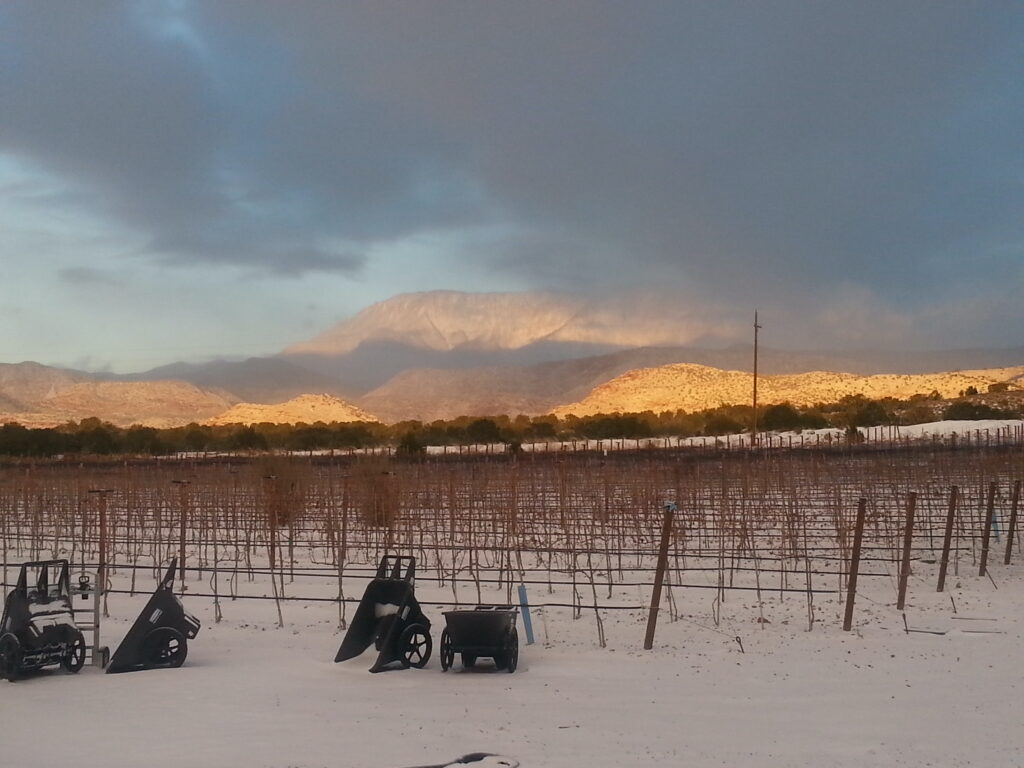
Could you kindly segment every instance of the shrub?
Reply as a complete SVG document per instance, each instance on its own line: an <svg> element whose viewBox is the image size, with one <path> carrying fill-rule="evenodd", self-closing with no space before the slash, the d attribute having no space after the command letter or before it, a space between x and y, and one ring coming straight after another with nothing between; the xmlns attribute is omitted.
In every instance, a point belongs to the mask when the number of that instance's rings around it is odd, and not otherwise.
<svg viewBox="0 0 1024 768"><path fill-rule="evenodd" d="M981 403L974 403L967 401L958 401L949 405L943 412L943 418L947 420L976 420L1009 418L1014 416L1013 412L1006 411Z"/></svg>
<svg viewBox="0 0 1024 768"><path fill-rule="evenodd" d="M794 430L803 426L803 420L801 415L789 402L769 406L764 412L760 422L761 428L765 430Z"/></svg>

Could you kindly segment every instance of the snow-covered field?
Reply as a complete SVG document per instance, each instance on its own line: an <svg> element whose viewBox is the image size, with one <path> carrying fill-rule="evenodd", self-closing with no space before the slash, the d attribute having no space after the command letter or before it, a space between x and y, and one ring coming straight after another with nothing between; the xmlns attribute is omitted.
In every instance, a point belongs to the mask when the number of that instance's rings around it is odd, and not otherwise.
<svg viewBox="0 0 1024 768"><path fill-rule="evenodd" d="M644 611L615 611L604 616L608 648L598 648L592 614L573 620L571 608L533 614L538 643L522 647L517 673L496 672L483 660L475 670L441 672L435 651L426 669L368 673L374 651L339 665L332 661L342 637L332 603L288 604L279 629L271 602L227 601L222 622L215 624L211 601L185 596L186 605L205 624L183 668L106 676L89 666L75 677L56 671L13 684L0 681L0 765L45 768L62 764L103 768L192 765L249 768L303 766L386 768L440 764L470 752L500 753L526 766L572 767L642 765L703 766L1016 766L1024 764L1024 724L1020 709L1024 662L1024 567L992 565L993 580L962 572L950 578L948 594L934 593L934 565L917 563L906 614L910 629L930 629L947 634L906 633L888 580L871 578L858 600L854 633L842 633L839 595L817 600L815 628L807 632L806 603L799 595L767 596L761 624L755 599L728 598L717 629L710 619L711 592L676 594L680 620L661 618L654 650L643 652ZM146 598L113 596L104 640L115 646ZM426 607L436 643L443 623L439 608ZM419 599L442 596L420 587Z"/></svg>
<svg viewBox="0 0 1024 768"><path fill-rule="evenodd" d="M243 493L244 472L215 465L197 467L189 497L195 526L189 533L188 566L220 564L216 586L209 571L189 570L184 605L204 623L183 668L106 675L88 665L78 676L50 671L13 683L0 681L0 767L169 768L397 768L445 765L468 753L497 753L489 765L562 768L638 766L843 766L1024 766L1024 559L1015 540L1014 563L1003 565L1012 482L1024 475L1024 457L1019 450L831 458L795 456L766 465L708 462L675 471L671 459L488 466L485 478L479 464L395 467L405 491L438 507L407 513L388 534L351 523L344 581L347 598L359 599L382 546L420 557L416 594L433 626L434 652L426 668L370 673L374 650L340 664L332 662L342 640L335 566L337 510L327 505L358 489L359 471L318 465L297 536L295 571L278 569L283 625L279 627L261 528L240 527L236 507L254 520L267 499ZM154 567L176 553L179 491L160 467L89 476L43 468L14 477L2 493L2 535L21 555L4 558L9 567L42 542L41 555L64 555L81 526L75 514L97 509L98 497L76 502L75 487L108 487L116 563L102 641L115 649L157 583ZM519 669L512 675L481 661L477 669L441 671L437 652L446 609L456 603L506 603L520 579L528 585L536 643L527 646L521 621ZM664 593L653 650L643 650L661 499L682 482L669 575L673 586ZM869 523L851 633L842 631L843 587L851 519L858 494L868 498ZM910 489L919 492L907 610L895 609L902 520ZM961 488L946 592L936 593L937 562L950 483ZM997 488L988 575L979 577L980 521L990 480ZM524 496L534 482L556 483L529 501L519 496L518 533L505 528L511 478ZM145 499L164 516L136 523L120 505ZM50 522L21 538L47 504L55 511ZM598 512L611 493L618 504L605 520ZM223 615L218 623L211 594L216 587ZM128 595L133 561L139 594ZM473 541L471 555L458 542Z"/></svg>

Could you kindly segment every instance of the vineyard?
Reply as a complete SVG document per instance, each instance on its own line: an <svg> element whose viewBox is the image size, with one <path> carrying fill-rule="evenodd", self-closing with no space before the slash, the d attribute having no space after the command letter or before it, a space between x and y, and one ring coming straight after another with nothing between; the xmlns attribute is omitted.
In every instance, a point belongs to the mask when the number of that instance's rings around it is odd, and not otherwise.
<svg viewBox="0 0 1024 768"><path fill-rule="evenodd" d="M730 610L731 603L754 604L761 624L772 601L799 604L808 629L824 618L817 609L844 601L859 498L866 500L860 579L878 599L896 602L905 538L914 576L912 590L933 590L950 519L949 573L976 571L989 538L1010 556L1017 535L1004 534L1018 503L1023 454L1018 451L915 451L842 457L816 454L725 455L715 460L674 451L417 462L380 457L317 459L273 457L254 460L12 465L0 475L0 540L5 584L11 584L11 568L23 560L62 557L87 570L104 569L111 594L137 592L176 555L190 600L210 601L218 621L226 611L244 614L246 600L273 600L279 625L287 624L290 603L336 603L339 630L383 553L415 555L428 605L452 606L489 602L516 602L515 587L525 585L535 609L569 608L573 620L589 619L595 644L605 646L604 620L611 611L644 612L654 579L664 510L670 504L677 508L669 542L662 621L695 614L713 626L751 619ZM907 540L906 521L910 497L914 498L913 530Z"/></svg>

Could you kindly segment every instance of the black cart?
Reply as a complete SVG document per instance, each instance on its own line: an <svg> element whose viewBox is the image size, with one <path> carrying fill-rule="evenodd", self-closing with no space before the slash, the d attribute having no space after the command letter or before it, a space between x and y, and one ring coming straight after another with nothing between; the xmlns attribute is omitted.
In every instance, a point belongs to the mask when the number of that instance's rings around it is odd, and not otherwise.
<svg viewBox="0 0 1024 768"><path fill-rule="evenodd" d="M479 657L491 657L497 669L515 673L518 663L518 635L516 625L517 609L510 605L480 605L471 610L456 610L444 612L446 627L442 634L440 644L440 659L443 672L451 668L456 653L460 653L464 668L472 668Z"/></svg>
<svg viewBox="0 0 1024 768"><path fill-rule="evenodd" d="M335 658L335 662L341 662L359 655L373 643L379 655L369 671L378 672L397 665L401 668L423 668L429 659L432 648L430 622L423 613L414 592L415 557L384 555L380 561L375 578L370 581Z"/></svg>
<svg viewBox="0 0 1024 768"><path fill-rule="evenodd" d="M23 563L14 590L7 595L0 624L0 675L13 682L25 673L58 664L67 672L76 673L83 667L86 654L86 646L83 634L75 624L72 604L68 560L51 560Z"/></svg>
<svg viewBox="0 0 1024 768"><path fill-rule="evenodd" d="M184 663L188 650L187 641L196 637L201 626L199 620L187 613L178 597L173 594L173 588L177 563L177 557L171 563L157 588L115 652L106 671L112 673L158 668L177 668Z"/></svg>

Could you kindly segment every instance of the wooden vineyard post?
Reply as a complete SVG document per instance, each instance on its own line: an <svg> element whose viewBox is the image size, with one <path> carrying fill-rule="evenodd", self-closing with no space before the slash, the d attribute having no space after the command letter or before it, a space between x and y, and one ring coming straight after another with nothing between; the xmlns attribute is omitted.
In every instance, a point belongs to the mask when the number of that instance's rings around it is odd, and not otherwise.
<svg viewBox="0 0 1024 768"><path fill-rule="evenodd" d="M916 502L916 492L909 492L901 563L899 578L897 607L898 611L904 609L907 586L910 572L910 561Z"/></svg>
<svg viewBox="0 0 1024 768"><path fill-rule="evenodd" d="M670 503L665 505L665 514L662 527L660 544L654 584L644 645L644 650L652 650L664 578L667 567L668 553L672 528L675 504Z"/></svg>
<svg viewBox="0 0 1024 768"><path fill-rule="evenodd" d="M96 578L97 582L96 587L98 594L103 596L103 618L109 618L106 596L107 592L106 585L107 578L106 574L107 566L107 497L114 489L90 489L89 493L96 493L98 498L99 533L97 557L98 556L97 574Z"/></svg>
<svg viewBox="0 0 1024 768"><path fill-rule="evenodd" d="M1014 482L1012 495L1010 519L1008 524L1007 539L1004 560L1004 564L1009 565L1011 561L1011 557L1013 541L1016 533L1017 518L1021 487L1021 479Z"/></svg>
<svg viewBox="0 0 1024 768"><path fill-rule="evenodd" d="M954 525L958 494L958 486L952 485L950 491L950 496L945 527L943 545L937 587L937 592L943 592L948 566L952 535Z"/></svg>
<svg viewBox="0 0 1024 768"><path fill-rule="evenodd" d="M186 588L185 581L186 549L186 536L188 512L187 509L187 486L190 481L184 480L172 480L172 483L179 485L180 503L180 525L179 544L178 577L180 581L179 589L179 593L183 595Z"/></svg>
<svg viewBox="0 0 1024 768"><path fill-rule="evenodd" d="M979 576L985 576L987 572L987 564L992 525L994 514L994 500L996 483L992 482L989 486L982 539L982 547L979 570Z"/></svg>
<svg viewBox="0 0 1024 768"><path fill-rule="evenodd" d="M850 631L852 627L854 604L860 560L866 509L866 499L862 497L858 502L858 506L848 579L847 594L843 630Z"/></svg>

